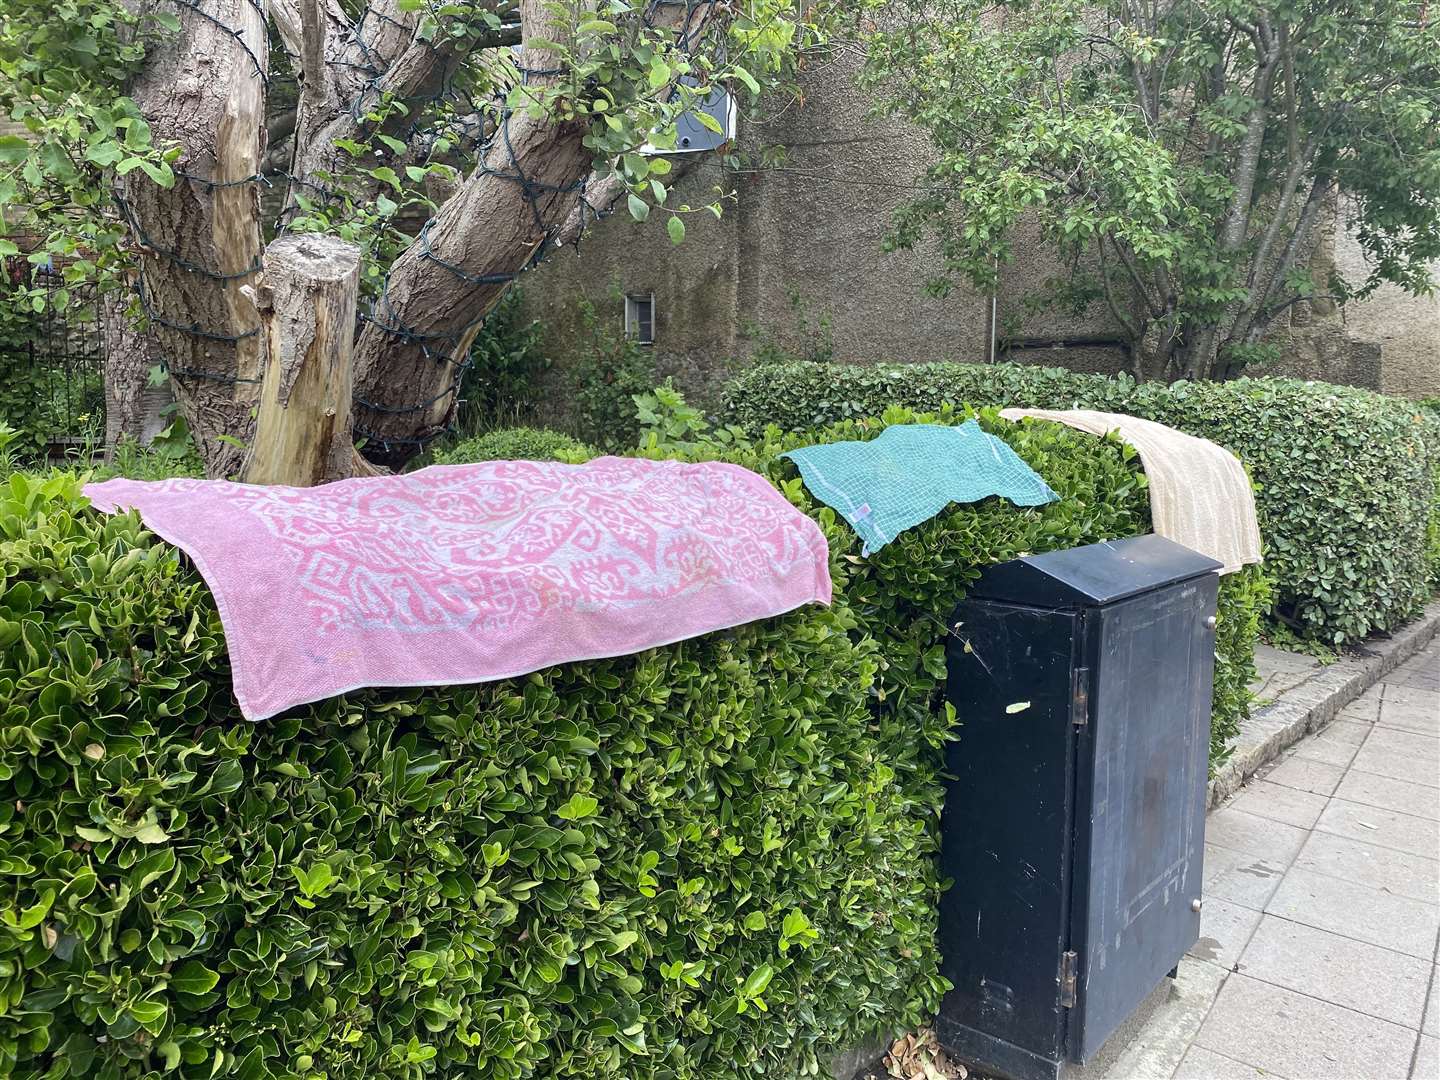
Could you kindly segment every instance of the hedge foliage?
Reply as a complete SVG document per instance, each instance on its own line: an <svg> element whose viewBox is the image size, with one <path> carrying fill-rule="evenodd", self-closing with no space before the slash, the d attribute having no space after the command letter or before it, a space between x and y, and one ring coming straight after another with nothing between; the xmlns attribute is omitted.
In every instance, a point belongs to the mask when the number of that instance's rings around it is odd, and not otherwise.
<svg viewBox="0 0 1440 1080"><path fill-rule="evenodd" d="M499 460L585 460L595 453L587 445L571 436L554 430L525 427L513 427L494 430L484 434L463 439L435 453L434 458L436 464L449 464Z"/></svg>
<svg viewBox="0 0 1440 1080"><path fill-rule="evenodd" d="M1431 479L1438 496L1432 501L1427 527L1426 557L1430 570L1430 585L1432 592L1440 592L1440 398L1425 398L1420 403L1422 420L1425 426L1425 441L1428 452Z"/></svg>
<svg viewBox="0 0 1440 1080"><path fill-rule="evenodd" d="M0 604L5 719L0 727L0 868L9 886L0 916L0 1075L127 1077L659 1077L798 1076L817 1071L816 1051L884 1017L910 1017L936 993L927 917L935 884L928 868L930 792L896 783L888 751L865 712L879 660L873 643L851 637L848 607L815 608L625 659L559 667L531 677L475 687L355 694L254 726L235 712L217 612L199 577L129 516L106 519L80 507L73 478L15 479L0 508L6 586Z"/></svg>
<svg viewBox="0 0 1440 1080"><path fill-rule="evenodd" d="M752 431L772 422L787 428L805 428L853 417L877 415L892 403L929 411L949 402L1045 408L1081 407L1124 412L1161 422L1224 445L1243 459L1255 482L1267 571L1275 585L1276 615L1302 635L1336 645L1397 627L1415 614L1429 596L1440 569L1440 423L1413 403L1368 391L1322 383L1248 378L1221 383L1138 384L1131 380L1033 366L937 364L858 366L793 363L751 369L727 388L726 418Z"/></svg>
<svg viewBox="0 0 1440 1080"><path fill-rule="evenodd" d="M991 410L955 409L947 405L925 415L894 405L875 418L837 422L822 429L784 433L772 425L753 438L737 426L712 432L698 411L664 390L641 400L641 420L660 436L651 440L650 454L724 459L765 474L809 515L823 521L832 512L804 488L795 466L780 453L817 442L875 438L889 424L917 422L960 423L972 418L1011 445L1061 496L1055 504L1022 510L996 498L973 504L952 504L936 517L907 531L872 556L861 558L862 542L851 529L828 533L833 558L839 542L848 571L847 599L862 617L861 628L880 642L885 672L898 681L881 695L905 706L911 727L919 731L942 706L945 618L986 565L1019 556L1147 532L1151 529L1147 482L1136 451L1114 438L1097 439L1057 424L1011 424ZM1217 646L1210 756L1212 769L1228 758L1241 721L1249 714L1255 650L1261 616L1270 605L1271 587L1258 566L1221 578L1217 615Z"/></svg>
<svg viewBox="0 0 1440 1080"><path fill-rule="evenodd" d="M810 498L781 452L805 436L696 439L683 456L734 460L764 472L819 522L831 545L835 603L624 658L569 665L485 686L357 692L253 726L238 717L215 605L196 572L130 515L105 518L84 506L76 476L14 477L0 491L0 876L0 1076L410 1078L454 1076L698 1080L821 1075L829 1051L924 1018L943 992L934 944L941 756L954 719L936 706L944 676L944 615L985 563L1146 530L1145 480L1128 448L1050 425L1012 426L984 416L1062 497L1050 506L1022 510L996 500L952 508L863 561L851 530ZM1221 621L1238 632L1246 617L1228 586ZM843 424L824 438L870 437L879 425Z"/></svg>

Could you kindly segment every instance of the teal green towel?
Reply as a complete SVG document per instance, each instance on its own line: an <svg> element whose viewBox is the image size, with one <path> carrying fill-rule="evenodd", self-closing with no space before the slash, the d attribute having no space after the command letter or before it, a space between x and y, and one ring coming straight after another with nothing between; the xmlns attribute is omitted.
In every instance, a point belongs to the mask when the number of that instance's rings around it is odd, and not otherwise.
<svg viewBox="0 0 1440 1080"><path fill-rule="evenodd" d="M872 441L849 441L805 447L783 454L796 462L806 486L813 495L841 513L864 541L863 555L868 555L892 541L901 532L934 516L951 502L974 502L996 494L1022 506L1042 505L1059 497L1004 441L981 430L973 419L958 427L925 424L893 425Z"/></svg>

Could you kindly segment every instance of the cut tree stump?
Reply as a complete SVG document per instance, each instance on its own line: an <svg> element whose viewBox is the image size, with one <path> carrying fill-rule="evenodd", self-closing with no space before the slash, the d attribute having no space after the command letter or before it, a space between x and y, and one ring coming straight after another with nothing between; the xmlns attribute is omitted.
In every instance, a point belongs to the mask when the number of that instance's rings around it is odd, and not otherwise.
<svg viewBox="0 0 1440 1080"><path fill-rule="evenodd" d="M360 261L359 248L337 238L318 235L289 235L273 242L265 252L264 266L251 290L261 321L266 360L253 443L242 475L245 482L305 486L373 472L354 450L351 426L353 349Z"/></svg>

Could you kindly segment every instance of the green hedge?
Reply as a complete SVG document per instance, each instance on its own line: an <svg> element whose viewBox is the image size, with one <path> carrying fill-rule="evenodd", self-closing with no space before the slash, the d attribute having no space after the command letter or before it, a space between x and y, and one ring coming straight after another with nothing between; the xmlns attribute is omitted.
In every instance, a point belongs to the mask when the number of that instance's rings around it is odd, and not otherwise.
<svg viewBox="0 0 1440 1080"><path fill-rule="evenodd" d="M1425 427L1425 441L1428 452L1430 473L1436 496L1432 502L1427 525L1426 557L1430 570L1430 587L1432 592L1440 593L1440 398L1425 398L1419 402L1422 421Z"/></svg>
<svg viewBox="0 0 1440 1080"><path fill-rule="evenodd" d="M501 460L584 460L594 455L594 451L580 440L558 431L525 427L517 427L496 430L461 440L435 453L434 464L446 464Z"/></svg>
<svg viewBox="0 0 1440 1080"><path fill-rule="evenodd" d="M476 687L354 694L256 725L236 713L216 611L199 577L129 516L106 519L79 506L72 480L19 478L0 507L5 588L0 601L0 682L8 690L0 740L0 868L7 880L0 945L0 1076L143 1077L174 1067L181 1077L707 1077L803 1074L816 1068L816 1052L885 1017L917 1019L936 994L931 949L930 791L895 783L889 740L866 716L878 661L873 643L847 634L854 615L840 602L628 658L555 668L527 678Z"/></svg>
<svg viewBox="0 0 1440 1080"><path fill-rule="evenodd" d="M1138 384L1130 380L1031 366L938 364L859 366L792 363L752 369L729 386L724 409L729 420L755 431L772 422L792 430L881 412L892 403L928 411L948 402L1047 408L1083 407L1125 412L1165 423L1227 446L1243 460L1254 478L1268 573L1275 584L1276 614L1304 636L1338 644L1397 627L1417 613L1440 575L1440 424L1413 403L1355 388L1279 379L1241 379L1225 383Z"/></svg>
<svg viewBox="0 0 1440 1080"><path fill-rule="evenodd" d="M700 443L686 456L735 460L764 472L820 523L831 544L836 603L629 657L553 668L524 678L472 687L354 693L253 726L237 715L216 610L197 574L130 516L106 518L82 506L75 477L14 477L0 493L0 876L0 1076L38 1077L538 1077L693 1080L819 1075L829 1051L925 1018L942 993L934 945L941 759L952 719L936 705L944 678L944 615L985 563L1146 530L1144 480L1129 449L1050 425L1010 426L985 416L1062 496L1046 508L1019 509L996 500L952 508L863 561L851 531L811 499L780 452L804 438ZM1228 585L1221 622L1238 634L1247 617ZM841 424L826 438L869 437L878 427Z"/></svg>

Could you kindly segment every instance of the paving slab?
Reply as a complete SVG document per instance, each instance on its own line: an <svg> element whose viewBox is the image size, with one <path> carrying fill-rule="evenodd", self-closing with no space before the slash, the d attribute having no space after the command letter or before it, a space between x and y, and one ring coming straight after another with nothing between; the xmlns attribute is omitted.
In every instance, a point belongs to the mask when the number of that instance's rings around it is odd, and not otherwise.
<svg viewBox="0 0 1440 1080"><path fill-rule="evenodd" d="M1427 903L1439 903L1440 861L1321 832L1314 832L1292 865L1298 868L1328 875Z"/></svg>
<svg viewBox="0 0 1440 1080"><path fill-rule="evenodd" d="M1388 893L1360 884L1291 867L1266 906L1266 912L1288 920L1342 935L1424 960L1432 958L1437 934L1440 930L1440 906Z"/></svg>
<svg viewBox="0 0 1440 1080"><path fill-rule="evenodd" d="M1420 708L1427 708L1434 704L1437 692L1432 690L1408 687L1387 683L1381 685L1381 695L1383 703L1392 704L1407 704Z"/></svg>
<svg viewBox="0 0 1440 1080"><path fill-rule="evenodd" d="M1364 743L1364 747L1372 747L1379 751L1411 756L1433 762L1440 762L1440 737L1423 733L1401 730L1378 723L1370 732Z"/></svg>
<svg viewBox="0 0 1440 1080"><path fill-rule="evenodd" d="M1272 782L1300 790L1328 796L1333 793L1345 771L1343 767L1298 757L1290 753L1261 777Z"/></svg>
<svg viewBox="0 0 1440 1080"><path fill-rule="evenodd" d="M1238 969L1242 974L1418 1031L1422 1021L1432 966L1431 962L1269 914L1264 916L1241 957Z"/></svg>
<svg viewBox="0 0 1440 1080"><path fill-rule="evenodd" d="M1288 1080L1277 1073L1263 1070L1198 1046L1190 1046L1174 1075L1174 1080Z"/></svg>
<svg viewBox="0 0 1440 1080"><path fill-rule="evenodd" d="M1440 800L1432 789L1415 783L1358 771L1352 769L1344 777L1334 793L1336 797L1352 802L1410 814L1440 821Z"/></svg>
<svg viewBox="0 0 1440 1080"><path fill-rule="evenodd" d="M1407 702L1382 703L1377 720L1378 727L1391 728L1429 735L1440 735L1440 694L1435 694L1436 705L1418 705Z"/></svg>
<svg viewBox="0 0 1440 1080"><path fill-rule="evenodd" d="M1307 830L1286 824L1273 819L1249 813L1232 806L1225 806L1210 813L1206 820L1206 841L1216 846L1259 856L1270 862L1288 865L1303 847L1308 835Z"/></svg>
<svg viewBox="0 0 1440 1080"><path fill-rule="evenodd" d="M1357 748L1365 743L1375 726L1374 722L1338 718L1296 745L1295 750L1300 752L1318 743L1322 744L1331 743Z"/></svg>
<svg viewBox="0 0 1440 1080"><path fill-rule="evenodd" d="M1440 789L1440 762L1426 756L1418 758L1399 752L1385 750L1367 743L1356 754L1352 762L1352 767L1359 770L1406 781L1435 789ZM1431 799L1440 798L1440 791L1431 794Z"/></svg>
<svg viewBox="0 0 1440 1080"><path fill-rule="evenodd" d="M1436 1080L1440 1075L1440 1041L1433 1037L1421 1035L1417 1046L1414 1065L1410 1074L1413 1080Z"/></svg>
<svg viewBox="0 0 1440 1080"><path fill-rule="evenodd" d="M1381 701L1389 706L1410 706L1416 708L1429 708L1440 691L1425 687L1414 687L1400 683L1390 683L1378 683Z"/></svg>
<svg viewBox="0 0 1440 1080"><path fill-rule="evenodd" d="M1423 665L1416 664L1414 658L1397 667L1385 677L1384 682L1389 685L1411 686L1416 683L1422 684L1420 688L1425 689L1431 688L1426 685L1440 677Z"/></svg>
<svg viewBox="0 0 1440 1080"><path fill-rule="evenodd" d="M1343 768L1350 764L1363 741L1371 730L1371 725L1363 725L1350 721L1337 719L1320 732L1303 740L1290 751L1294 757L1321 762ZM1353 733L1359 731L1358 739Z"/></svg>
<svg viewBox="0 0 1440 1080"><path fill-rule="evenodd" d="M1431 858L1440 853L1440 821L1399 812L1377 808L1335 797L1330 800L1314 826L1317 830Z"/></svg>
<svg viewBox="0 0 1440 1080"><path fill-rule="evenodd" d="M1202 892L1205 898L1218 898L1261 912L1278 886L1287 868L1282 864L1273 863L1256 856L1206 844L1205 848Z"/></svg>
<svg viewBox="0 0 1440 1080"><path fill-rule="evenodd" d="M1204 899L1198 940L1188 953L1191 957L1228 969L1233 968L1261 920L1262 912L1212 895ZM1288 881L1288 874L1283 881Z"/></svg>
<svg viewBox="0 0 1440 1080"><path fill-rule="evenodd" d="M1440 691L1440 679L1427 675L1415 675L1399 683L1398 685L1423 691L1434 692Z"/></svg>
<svg viewBox="0 0 1440 1080"><path fill-rule="evenodd" d="M1235 973L1227 979L1193 1044L1276 1075L1299 1080L1398 1080L1409 1076L1417 1033L1402 1026Z"/></svg>
<svg viewBox="0 0 1440 1080"><path fill-rule="evenodd" d="M1325 796L1288 787L1265 780L1257 780L1242 789L1224 806L1307 830L1313 827L1328 801Z"/></svg>

